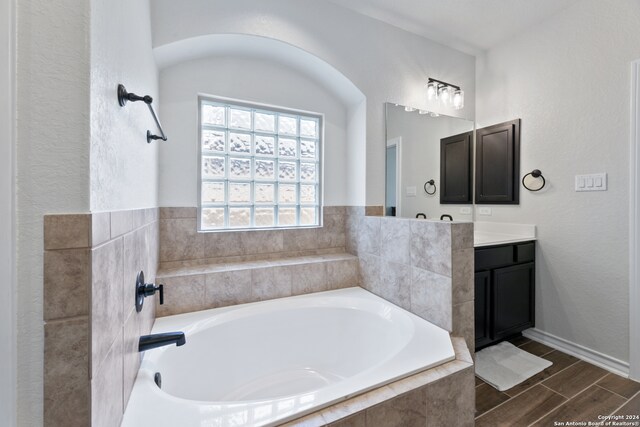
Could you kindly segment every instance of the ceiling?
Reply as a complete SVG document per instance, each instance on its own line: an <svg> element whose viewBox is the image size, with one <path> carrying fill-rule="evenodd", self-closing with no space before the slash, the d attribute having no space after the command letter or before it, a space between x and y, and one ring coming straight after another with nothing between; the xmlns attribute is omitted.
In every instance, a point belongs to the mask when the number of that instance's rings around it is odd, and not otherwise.
<svg viewBox="0 0 640 427"><path fill-rule="evenodd" d="M523 31L534 26L579 0L392 0L329 0L334 3L368 16L457 49L473 54L487 50Z"/></svg>

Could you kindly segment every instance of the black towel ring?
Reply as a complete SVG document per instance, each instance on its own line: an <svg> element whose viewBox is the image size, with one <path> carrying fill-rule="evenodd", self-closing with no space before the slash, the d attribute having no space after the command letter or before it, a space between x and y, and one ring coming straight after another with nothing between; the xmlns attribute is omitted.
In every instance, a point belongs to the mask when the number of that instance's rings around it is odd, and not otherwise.
<svg viewBox="0 0 640 427"><path fill-rule="evenodd" d="M536 169L533 170L533 171L525 175L522 179L522 185L528 190L534 192L542 190L545 186L546 185L546 181L540 170ZM530 188L525 184L525 180L527 176L529 176L530 175L534 178L541 178L542 182L542 184L539 188L535 189Z"/></svg>
<svg viewBox="0 0 640 427"><path fill-rule="evenodd" d="M437 189L435 183L436 182L432 179L431 179L424 184L424 191L429 195L433 195L435 194ZM427 185L429 185L433 186L433 191L431 192L430 193L427 189Z"/></svg>

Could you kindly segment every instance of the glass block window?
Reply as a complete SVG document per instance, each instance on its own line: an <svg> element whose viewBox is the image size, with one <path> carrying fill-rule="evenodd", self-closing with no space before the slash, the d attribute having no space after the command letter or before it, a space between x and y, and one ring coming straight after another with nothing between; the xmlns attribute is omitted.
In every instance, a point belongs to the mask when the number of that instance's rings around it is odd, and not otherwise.
<svg viewBox="0 0 640 427"><path fill-rule="evenodd" d="M322 116L283 108L265 107L242 102L235 102L200 96L199 170L199 230L204 231L227 229L241 229L320 226L321 176Z"/></svg>

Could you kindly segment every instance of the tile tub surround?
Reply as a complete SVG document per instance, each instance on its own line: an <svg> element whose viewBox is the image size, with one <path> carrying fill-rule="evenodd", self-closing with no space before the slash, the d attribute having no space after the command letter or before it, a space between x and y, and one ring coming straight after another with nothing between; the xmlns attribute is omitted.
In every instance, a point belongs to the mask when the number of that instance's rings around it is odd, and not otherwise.
<svg viewBox="0 0 640 427"><path fill-rule="evenodd" d="M45 332L44 419L47 426L89 425L96 426L119 425L125 407L140 363L137 345L139 336L150 332L155 317L154 300L147 300L142 313L136 313L134 305L134 285L137 271L144 270L147 281L154 281L158 263L158 209L142 209L137 210L86 214L48 215L44 217L44 308Z"/></svg>
<svg viewBox="0 0 640 427"><path fill-rule="evenodd" d="M408 219L393 217L367 216L363 207L348 207L346 213L346 250L359 257L360 277L360 286L451 332L466 339L468 347L474 351L474 272L473 223Z"/></svg>
<svg viewBox="0 0 640 427"><path fill-rule="evenodd" d="M165 285L165 304L157 307L157 316L164 316L212 308L353 286L358 284L358 258L345 252L345 207L328 206L323 208L323 226L319 228L271 230L227 231L197 233L197 208L160 208L160 267L157 280Z"/></svg>
<svg viewBox="0 0 640 427"><path fill-rule="evenodd" d="M323 226L318 228L233 231L205 232L197 232L197 207L160 207L160 257L161 269L183 262L202 262L207 263L228 262L318 254L324 252L345 251L345 218L346 208L339 206L325 206L323 210Z"/></svg>
<svg viewBox="0 0 640 427"><path fill-rule="evenodd" d="M286 423L283 427L357 426L362 427L403 426L445 426L470 427L474 425L475 398L473 361L463 339L453 336L452 340L456 356L455 360L383 386L333 405L296 420Z"/></svg>

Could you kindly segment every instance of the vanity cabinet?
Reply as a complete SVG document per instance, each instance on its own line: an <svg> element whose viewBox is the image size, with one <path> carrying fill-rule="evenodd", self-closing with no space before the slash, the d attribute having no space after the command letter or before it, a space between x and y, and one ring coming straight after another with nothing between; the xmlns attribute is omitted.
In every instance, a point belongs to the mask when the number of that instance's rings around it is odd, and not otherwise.
<svg viewBox="0 0 640 427"><path fill-rule="evenodd" d="M476 349L496 343L535 325L535 242L527 242L475 248L475 319Z"/></svg>

